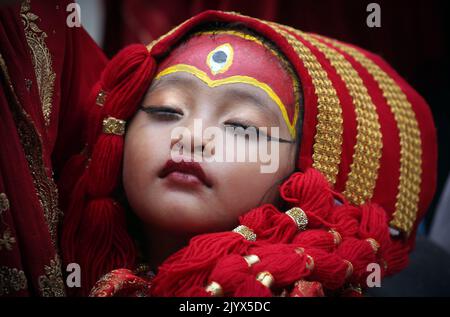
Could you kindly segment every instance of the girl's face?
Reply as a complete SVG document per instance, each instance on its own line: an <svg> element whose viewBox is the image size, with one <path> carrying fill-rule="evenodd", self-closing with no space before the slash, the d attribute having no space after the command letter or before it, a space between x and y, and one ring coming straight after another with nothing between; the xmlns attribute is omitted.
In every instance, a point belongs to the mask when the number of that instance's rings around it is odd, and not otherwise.
<svg viewBox="0 0 450 317"><path fill-rule="evenodd" d="M267 127L268 135L271 135L271 127L278 127L279 133L278 137L285 140L292 140L289 131L279 107L262 89L245 83L230 83L212 88L191 73L176 72L162 77L154 81L142 104L144 110L138 111L128 127L125 140L123 179L124 187L129 203L135 213L147 227L153 227L174 234L195 234L209 232L230 230L237 225L239 216L263 203L274 203L278 196L279 182L292 173L295 167L297 144L280 142L276 140L268 141L263 149L258 149L262 144L236 132L229 132L234 127ZM216 127L226 136L231 134L231 139L247 142L245 149L245 162L237 161L236 156L227 157L226 153L236 152L237 144L225 140L220 151L204 133L206 128ZM269 173L262 173L262 166L269 164L258 153L255 160L249 158L259 151L268 152L272 148L279 147L277 157L271 156L272 160L278 160L278 168ZM186 127L182 135L173 138L174 128ZM223 162L211 159L219 152L223 153ZM172 163L182 159L191 163L185 164ZM173 152L175 147L183 151Z"/></svg>

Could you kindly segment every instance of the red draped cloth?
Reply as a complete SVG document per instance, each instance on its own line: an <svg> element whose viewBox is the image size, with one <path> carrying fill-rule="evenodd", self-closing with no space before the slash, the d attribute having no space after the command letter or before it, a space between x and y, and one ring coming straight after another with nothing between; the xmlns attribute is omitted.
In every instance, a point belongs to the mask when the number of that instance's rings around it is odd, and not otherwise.
<svg viewBox="0 0 450 317"><path fill-rule="evenodd" d="M63 165L70 156L81 151L84 145L83 134L84 105L91 88L98 79L107 61L102 52L82 28L69 28L66 24L68 1L25 1L0 7L0 216L0 296L64 296L66 292L58 248L58 230L63 214L59 205L58 191L55 182Z"/></svg>

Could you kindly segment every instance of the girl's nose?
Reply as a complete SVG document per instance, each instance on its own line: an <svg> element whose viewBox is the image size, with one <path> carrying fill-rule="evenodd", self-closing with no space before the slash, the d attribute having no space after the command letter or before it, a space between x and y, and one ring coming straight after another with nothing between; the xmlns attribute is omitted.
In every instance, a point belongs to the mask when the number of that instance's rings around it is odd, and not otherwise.
<svg viewBox="0 0 450 317"><path fill-rule="evenodd" d="M190 122L188 126L185 127L179 137L171 140L171 149L175 146L183 150L183 154L196 157L208 157L214 154L214 143L211 139L204 137L204 132L207 127L202 119L195 119Z"/></svg>

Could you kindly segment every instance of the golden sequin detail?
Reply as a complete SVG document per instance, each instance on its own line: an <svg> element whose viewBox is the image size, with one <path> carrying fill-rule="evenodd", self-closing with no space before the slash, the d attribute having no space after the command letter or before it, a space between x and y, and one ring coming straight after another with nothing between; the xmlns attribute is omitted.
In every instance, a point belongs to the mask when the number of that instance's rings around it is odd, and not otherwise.
<svg viewBox="0 0 450 317"><path fill-rule="evenodd" d="M359 205L372 198L378 175L383 144L380 125L376 107L373 102L368 92L366 87L358 73L347 59L336 50L323 43L312 36L297 30L298 34L308 41L324 54L343 81L352 98L357 122L357 128L356 143L354 147L353 161L352 162L343 194L350 202Z"/></svg>
<svg viewBox="0 0 450 317"><path fill-rule="evenodd" d="M246 226L242 225L240 225L233 230L233 232L237 233L243 236L246 240L251 241L256 241L257 236L251 229Z"/></svg>
<svg viewBox="0 0 450 317"><path fill-rule="evenodd" d="M124 120L117 119L113 117L108 117L103 120L103 133L108 134L112 134L121 136L125 133L125 129L126 123Z"/></svg>
<svg viewBox="0 0 450 317"><path fill-rule="evenodd" d="M400 173L397 197L396 198L395 210L390 225L409 235L413 228L417 216L422 172L422 147L419 128L416 116L411 104L408 100L405 94L394 80L374 62L356 49L338 42L334 40L328 39L331 44L339 48L350 55L364 67L373 77L378 84L393 114L399 131L400 145Z"/></svg>
<svg viewBox="0 0 450 317"><path fill-rule="evenodd" d="M287 211L286 210L286 215L288 215L294 222L298 228L298 229L304 231L307 227L308 223L308 219L306 214L302 209L298 207L294 207Z"/></svg>
<svg viewBox="0 0 450 317"><path fill-rule="evenodd" d="M22 2L20 14L24 27L25 34L28 45L31 51L32 60L38 87L39 93L45 125L49 127L52 109L54 86L56 75L52 67L52 58L49 50L45 42L45 38L47 38L47 34L38 27L36 23L40 18L29 10L31 10L30 0L27 0Z"/></svg>

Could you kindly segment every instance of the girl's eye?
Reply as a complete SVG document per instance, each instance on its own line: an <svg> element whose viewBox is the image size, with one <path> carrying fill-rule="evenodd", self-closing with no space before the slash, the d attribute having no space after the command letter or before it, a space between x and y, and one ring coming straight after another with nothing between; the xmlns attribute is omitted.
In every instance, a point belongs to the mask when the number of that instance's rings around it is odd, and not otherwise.
<svg viewBox="0 0 450 317"><path fill-rule="evenodd" d="M292 143L296 141L285 140L280 138L274 138L266 133L262 131L256 126L251 123L232 121L234 122L228 122L224 123L225 128L233 128L231 129L225 129L230 132L231 132L235 135L241 136L245 136L247 140L251 134L254 133L258 141L261 138L266 138L268 142L273 141Z"/></svg>
<svg viewBox="0 0 450 317"><path fill-rule="evenodd" d="M227 122L223 124L225 125L226 131L231 132L235 135L244 136L248 138L253 132L258 138L260 134L259 128L249 123L237 122Z"/></svg>
<svg viewBox="0 0 450 317"><path fill-rule="evenodd" d="M182 118L183 114L181 110L172 107L164 106L141 106L140 110L141 110L147 113L156 119L164 121L168 121L177 120L181 118Z"/></svg>

